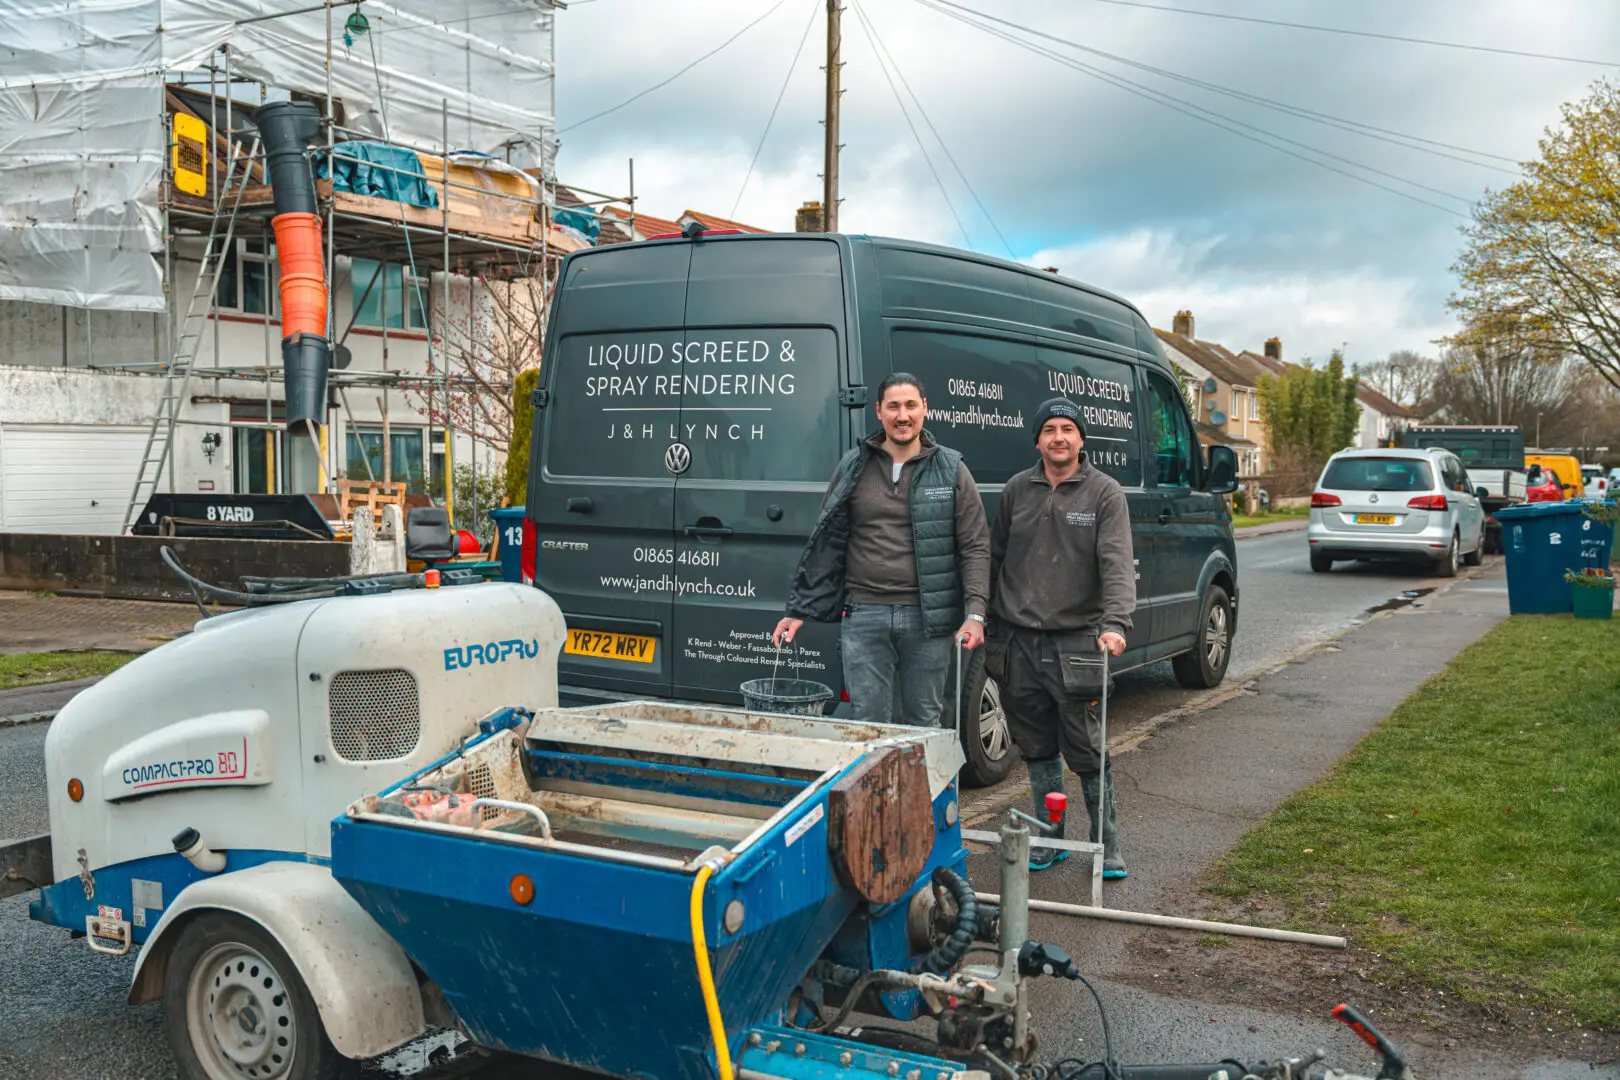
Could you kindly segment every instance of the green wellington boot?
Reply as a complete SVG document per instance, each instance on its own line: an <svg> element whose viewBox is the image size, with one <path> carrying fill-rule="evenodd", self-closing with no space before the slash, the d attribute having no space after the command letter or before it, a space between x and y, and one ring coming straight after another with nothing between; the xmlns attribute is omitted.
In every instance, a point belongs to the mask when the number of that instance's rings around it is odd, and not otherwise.
<svg viewBox="0 0 1620 1080"><path fill-rule="evenodd" d="M1103 878L1108 879L1122 879L1128 876L1126 865L1119 845L1112 786L1109 784L1104 809L1100 841L1097 816L1100 776L1082 777L1082 786L1087 813L1091 824L1090 838L1093 843L1101 842L1104 846Z"/></svg>
<svg viewBox="0 0 1620 1080"><path fill-rule="evenodd" d="M1060 757L1028 762L1035 816L1042 821L1051 821L1047 804L1047 794L1063 794L1063 763ZM1070 851L1041 845L1037 836L1031 846L1029 866L1032 871L1045 870L1069 858ZM1056 838L1063 838L1063 816L1062 811L1058 811Z"/></svg>

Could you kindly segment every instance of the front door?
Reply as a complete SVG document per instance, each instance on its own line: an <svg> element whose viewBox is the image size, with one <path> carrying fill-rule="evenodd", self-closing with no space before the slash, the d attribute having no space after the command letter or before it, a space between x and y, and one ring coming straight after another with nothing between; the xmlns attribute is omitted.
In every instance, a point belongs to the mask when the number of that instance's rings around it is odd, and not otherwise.
<svg viewBox="0 0 1620 1080"><path fill-rule="evenodd" d="M675 465L673 633L670 640L676 698L739 703L742 683L759 678L798 676L837 691L842 684L837 623L806 623L793 646L777 652L769 634L783 614L792 578L847 437L839 392L847 383L844 367L842 278L837 246L777 241L698 245L694 252L689 285L680 420L670 432L669 452Z"/></svg>

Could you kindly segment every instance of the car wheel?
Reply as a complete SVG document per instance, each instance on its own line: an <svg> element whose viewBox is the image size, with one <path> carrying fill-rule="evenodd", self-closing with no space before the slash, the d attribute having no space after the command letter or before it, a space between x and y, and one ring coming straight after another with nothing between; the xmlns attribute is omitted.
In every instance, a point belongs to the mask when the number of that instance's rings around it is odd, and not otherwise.
<svg viewBox="0 0 1620 1080"><path fill-rule="evenodd" d="M1313 550L1310 554L1310 566L1313 571L1319 573L1326 573L1331 571L1334 561L1331 557Z"/></svg>
<svg viewBox="0 0 1620 1080"><path fill-rule="evenodd" d="M1187 688L1204 689L1215 687L1223 681L1230 662L1233 631L1231 603L1226 590L1218 585L1211 585L1205 595L1197 641L1193 649L1172 659L1172 670L1179 684Z"/></svg>
<svg viewBox="0 0 1620 1080"><path fill-rule="evenodd" d="M183 1080L333 1080L356 1073L359 1065L338 1054L326 1034L313 1000L296 968L274 939L256 923L226 912L206 911L193 918L182 930L166 966L164 992L166 1036Z"/></svg>
<svg viewBox="0 0 1620 1080"><path fill-rule="evenodd" d="M1482 526L1475 548L1469 552L1463 555L1463 561L1467 566L1474 567L1482 565L1486 549L1486 531Z"/></svg>
<svg viewBox="0 0 1620 1080"><path fill-rule="evenodd" d="M1444 555L1437 565L1436 571L1439 576L1450 578L1457 575L1459 568L1459 556L1460 538L1454 533Z"/></svg>
<svg viewBox="0 0 1620 1080"><path fill-rule="evenodd" d="M968 655L961 705L961 737L966 760L961 775L964 786L971 787L990 786L1005 778L1017 759L1001 698L1000 686L986 672L983 648ZM946 719L947 724L954 723L954 716Z"/></svg>

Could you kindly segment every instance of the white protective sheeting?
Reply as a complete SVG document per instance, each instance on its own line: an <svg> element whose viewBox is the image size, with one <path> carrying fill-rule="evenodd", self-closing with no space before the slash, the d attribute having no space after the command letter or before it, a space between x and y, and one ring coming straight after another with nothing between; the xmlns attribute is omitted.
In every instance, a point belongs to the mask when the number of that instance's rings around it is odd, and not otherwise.
<svg viewBox="0 0 1620 1080"><path fill-rule="evenodd" d="M292 0L0 0L0 245L0 297L89 308L164 310L157 190L167 146L163 84L167 77L204 66L228 45L232 72L283 89L325 96L329 11ZM549 0L395 0L331 8L332 85L348 128L429 150L478 150L553 175L555 153L553 11ZM371 29L345 45L344 24L356 9L365 14Z"/></svg>

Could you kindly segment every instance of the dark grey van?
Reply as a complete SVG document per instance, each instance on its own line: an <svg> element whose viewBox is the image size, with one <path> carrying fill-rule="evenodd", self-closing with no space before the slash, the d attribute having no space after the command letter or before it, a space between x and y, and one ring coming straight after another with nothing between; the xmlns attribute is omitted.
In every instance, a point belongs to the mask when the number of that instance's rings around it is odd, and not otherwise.
<svg viewBox="0 0 1620 1080"><path fill-rule="evenodd" d="M876 426L871 394L889 372L910 371L926 382L931 435L965 454L993 518L1003 482L1037 460L1027 418L1038 402L1062 393L1084 407L1089 459L1125 486L1132 513L1140 599L1122 670L1171 658L1182 684L1208 688L1224 678L1236 623L1238 592L1229 502L1237 465L1229 448L1217 447L1204 459L1177 379L1142 315L1114 296L1023 266L918 243L858 236L803 234L669 239L575 252L561 265L536 401L526 510L538 532L536 582L559 602L570 628L561 668L564 698L574 703L639 696L738 704L740 683L781 670L841 688L838 627L808 623L781 657L768 641L826 485L840 455ZM989 783L1003 776L1014 759L995 687L974 655L964 676L963 724L970 782Z"/></svg>

